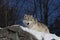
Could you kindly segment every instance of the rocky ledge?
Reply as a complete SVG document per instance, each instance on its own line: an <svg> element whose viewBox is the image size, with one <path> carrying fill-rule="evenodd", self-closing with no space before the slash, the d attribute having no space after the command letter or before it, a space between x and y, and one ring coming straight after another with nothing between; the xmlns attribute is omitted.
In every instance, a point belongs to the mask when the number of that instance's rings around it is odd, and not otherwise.
<svg viewBox="0 0 60 40"><path fill-rule="evenodd" d="M11 26L10 26L3 28L0 29L0 40L37 40L33 35L27 32L22 30L20 27L20 25L13 25Z"/></svg>

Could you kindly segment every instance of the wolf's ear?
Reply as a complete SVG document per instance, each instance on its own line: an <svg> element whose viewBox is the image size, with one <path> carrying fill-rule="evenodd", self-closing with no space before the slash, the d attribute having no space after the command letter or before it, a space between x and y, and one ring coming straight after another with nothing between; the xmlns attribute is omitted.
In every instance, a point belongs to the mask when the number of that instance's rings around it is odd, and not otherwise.
<svg viewBox="0 0 60 40"><path fill-rule="evenodd" d="M38 22L38 21L35 17L35 21Z"/></svg>
<svg viewBox="0 0 60 40"><path fill-rule="evenodd" d="M30 15L32 19L32 17L34 16Z"/></svg>
<svg viewBox="0 0 60 40"><path fill-rule="evenodd" d="M24 17L28 16L26 15L25 13Z"/></svg>

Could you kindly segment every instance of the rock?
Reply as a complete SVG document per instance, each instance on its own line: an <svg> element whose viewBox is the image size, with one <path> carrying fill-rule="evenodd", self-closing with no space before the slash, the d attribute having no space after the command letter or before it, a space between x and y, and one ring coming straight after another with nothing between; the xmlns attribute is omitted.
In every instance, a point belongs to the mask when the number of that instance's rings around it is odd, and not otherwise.
<svg viewBox="0 0 60 40"><path fill-rule="evenodd" d="M20 28L20 25L14 25L10 26L6 27L7 28L0 29L0 40L37 40L33 35L25 31Z"/></svg>

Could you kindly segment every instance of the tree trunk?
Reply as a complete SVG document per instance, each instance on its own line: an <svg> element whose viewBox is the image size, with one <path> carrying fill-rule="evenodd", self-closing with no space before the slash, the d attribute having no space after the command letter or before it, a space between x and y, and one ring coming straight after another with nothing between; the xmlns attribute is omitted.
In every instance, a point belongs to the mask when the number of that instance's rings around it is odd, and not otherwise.
<svg viewBox="0 0 60 40"><path fill-rule="evenodd" d="M44 22L47 26L48 24L48 0L44 0Z"/></svg>
<svg viewBox="0 0 60 40"><path fill-rule="evenodd" d="M34 15L33 13L34 17L38 18L37 17L37 13L36 12L37 8L36 4L36 0L34 0Z"/></svg>
<svg viewBox="0 0 60 40"><path fill-rule="evenodd" d="M42 0L40 0L40 18L42 24Z"/></svg>

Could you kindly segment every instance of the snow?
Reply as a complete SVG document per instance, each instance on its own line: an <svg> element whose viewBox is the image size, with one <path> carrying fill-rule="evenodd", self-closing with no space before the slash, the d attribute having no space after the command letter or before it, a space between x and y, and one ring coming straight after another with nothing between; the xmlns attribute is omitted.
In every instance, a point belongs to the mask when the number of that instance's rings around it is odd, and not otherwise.
<svg viewBox="0 0 60 40"><path fill-rule="evenodd" d="M44 39L45 40L54 40L54 39L56 40L60 40L60 37L59 37L54 34L41 32L31 29L29 29L26 27L21 26L19 27L23 29L21 30L23 30L30 33L31 34L35 36L38 40L42 40L43 37Z"/></svg>

